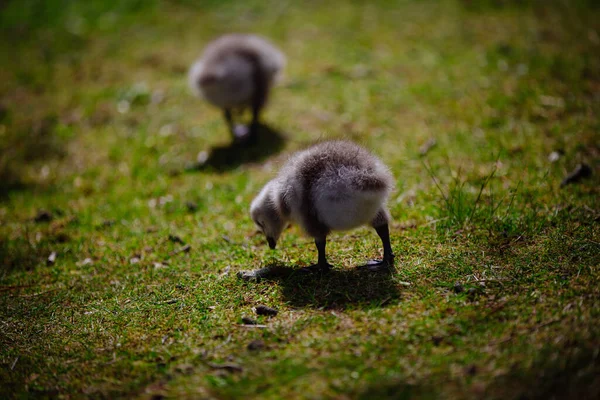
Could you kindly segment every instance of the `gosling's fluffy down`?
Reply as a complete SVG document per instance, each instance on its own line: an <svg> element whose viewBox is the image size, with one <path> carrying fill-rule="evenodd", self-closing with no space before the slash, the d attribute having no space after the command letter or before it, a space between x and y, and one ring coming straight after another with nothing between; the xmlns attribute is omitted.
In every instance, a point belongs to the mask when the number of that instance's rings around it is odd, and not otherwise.
<svg viewBox="0 0 600 400"><path fill-rule="evenodd" d="M388 266L392 265L393 255L389 242L388 223L390 215L386 207L387 199L394 186L394 180L389 170L379 159L363 148L351 142L345 141L331 141L318 144L294 154L274 179L267 183L252 203L250 211L253 219L266 236L270 247L274 248L283 229L289 220L296 222L315 240L319 253L318 269L330 267L326 260L325 253L326 236L333 230L347 230L363 225L369 224L375 228L382 240L384 249L384 260L371 266Z"/></svg>
<svg viewBox="0 0 600 400"><path fill-rule="evenodd" d="M270 88L284 67L286 62L285 56L278 49L265 39L255 35L237 34L229 34L220 37L207 45L202 55L191 67L188 76L189 84L195 94L205 99L214 105L224 110L224 114L228 124L233 133L232 111L252 108L253 118L250 130L253 135L257 125L260 112L266 103Z"/></svg>

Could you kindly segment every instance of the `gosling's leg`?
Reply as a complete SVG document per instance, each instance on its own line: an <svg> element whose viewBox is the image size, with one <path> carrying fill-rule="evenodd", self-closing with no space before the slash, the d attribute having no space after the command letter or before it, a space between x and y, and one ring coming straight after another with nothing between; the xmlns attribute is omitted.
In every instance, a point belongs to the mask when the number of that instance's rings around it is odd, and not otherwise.
<svg viewBox="0 0 600 400"><path fill-rule="evenodd" d="M227 126L231 133L234 134L233 129L233 121L232 110L228 108L225 108L223 111L223 115L225 120L227 124Z"/></svg>
<svg viewBox="0 0 600 400"><path fill-rule="evenodd" d="M252 107L252 119L250 125L249 131L249 135L245 143L251 144L255 144L258 140L258 134L260 122L260 115L262 106L255 103Z"/></svg>
<svg viewBox="0 0 600 400"><path fill-rule="evenodd" d="M226 121L229 130L235 142L239 144L246 144L249 140L250 136L250 130L247 125L241 124L234 124L233 113L232 109L224 109L224 117Z"/></svg>
<svg viewBox="0 0 600 400"><path fill-rule="evenodd" d="M254 68L253 77L254 91L251 103L252 118L249 130L249 135L246 142L248 144L254 144L258 141L258 137L260 122L260 114L266 102L269 88L268 79L260 64L257 59L251 59L255 65Z"/></svg>
<svg viewBox="0 0 600 400"><path fill-rule="evenodd" d="M318 252L318 260L317 264L314 264L308 267L305 267L300 270L303 272L311 272L309 273L318 272L326 272L330 270L333 266L327 262L325 249L326 247L326 238L325 237L321 238L315 238L315 244L317 248Z"/></svg>
<svg viewBox="0 0 600 400"><path fill-rule="evenodd" d="M382 242L384 252L382 260L369 260L366 265L359 267L372 271L392 271L394 264L394 255L391 247L388 223L390 219L388 210L381 209L372 222L372 225L375 229Z"/></svg>

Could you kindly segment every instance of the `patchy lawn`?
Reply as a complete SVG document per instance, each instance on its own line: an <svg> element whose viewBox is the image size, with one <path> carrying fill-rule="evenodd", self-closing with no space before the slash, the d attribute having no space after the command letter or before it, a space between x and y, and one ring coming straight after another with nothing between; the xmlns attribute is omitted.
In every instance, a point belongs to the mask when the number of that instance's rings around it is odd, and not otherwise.
<svg viewBox="0 0 600 400"><path fill-rule="evenodd" d="M375 2L209 1L202 8L188 1L113 1L12 0L0 6L0 243L0 391L12 397L273 398L597 398L600 394L600 119L600 9L590 1L387 1ZM380 239L368 228L332 235L327 249L336 268L327 275L305 276L294 271L317 260L315 246L296 226L285 231L277 251L270 251L247 214L252 198L291 152L322 139L347 137L369 147L390 166L398 183L389 205L395 221L390 229L397 262L394 274L368 274L354 268L380 253ZM232 149L220 112L190 95L186 81L187 68L210 39L228 31L260 33L272 39L289 57L284 79L274 92L264 119L262 146L243 151ZM272 266L278 273L257 283L239 280L237 271ZM580 164L587 165L592 175L561 187L561 181ZM260 304L278 309L276 317L257 316L252 309ZM211 154L205 165L196 165L199 152Z"/></svg>

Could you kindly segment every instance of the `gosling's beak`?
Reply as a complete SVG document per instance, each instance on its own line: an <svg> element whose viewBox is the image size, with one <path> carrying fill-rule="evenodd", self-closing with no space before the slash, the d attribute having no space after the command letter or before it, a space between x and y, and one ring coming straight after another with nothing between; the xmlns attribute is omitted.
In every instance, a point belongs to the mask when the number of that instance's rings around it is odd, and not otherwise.
<svg viewBox="0 0 600 400"><path fill-rule="evenodd" d="M271 250L276 248L276 240L271 237L267 237L268 244Z"/></svg>

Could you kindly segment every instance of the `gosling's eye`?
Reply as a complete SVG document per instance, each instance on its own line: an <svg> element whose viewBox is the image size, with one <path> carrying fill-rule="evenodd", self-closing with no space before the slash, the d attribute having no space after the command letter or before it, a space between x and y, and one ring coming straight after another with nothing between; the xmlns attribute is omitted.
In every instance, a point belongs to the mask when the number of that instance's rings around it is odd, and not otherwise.
<svg viewBox="0 0 600 400"><path fill-rule="evenodd" d="M256 220L256 225L262 230L264 231L264 227L262 223L257 221Z"/></svg>

